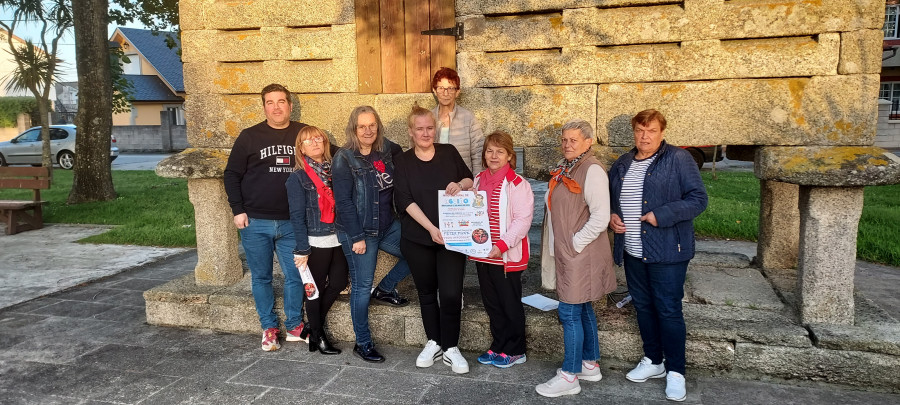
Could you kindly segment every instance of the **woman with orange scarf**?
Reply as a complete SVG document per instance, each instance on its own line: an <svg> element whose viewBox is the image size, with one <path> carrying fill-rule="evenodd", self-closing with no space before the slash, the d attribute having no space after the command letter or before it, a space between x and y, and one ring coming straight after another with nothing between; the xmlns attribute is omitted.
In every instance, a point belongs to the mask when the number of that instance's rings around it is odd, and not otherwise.
<svg viewBox="0 0 900 405"><path fill-rule="evenodd" d="M550 246L556 269L556 289L559 301L558 315L563 327L565 351L563 364L555 376L545 383L535 386L540 395L551 397L578 394L581 390L579 380L598 381L602 378L598 362L600 357L596 318L591 302L602 299L616 288L616 283L610 246L606 231L610 216L609 181L604 167L591 153L593 130L588 122L581 120L572 120L563 125L561 142L564 158L551 173L551 179L546 197Z"/></svg>

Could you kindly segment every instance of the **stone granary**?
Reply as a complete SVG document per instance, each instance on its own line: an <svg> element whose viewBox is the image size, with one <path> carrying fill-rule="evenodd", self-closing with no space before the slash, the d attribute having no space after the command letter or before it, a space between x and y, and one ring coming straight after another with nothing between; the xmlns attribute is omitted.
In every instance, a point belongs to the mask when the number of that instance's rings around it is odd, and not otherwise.
<svg viewBox="0 0 900 405"><path fill-rule="evenodd" d="M462 79L461 104L474 111L487 132L501 129L513 134L516 146L524 148L525 173L540 179L559 157L558 128L570 118L583 118L596 125L598 155L608 158L632 143L629 117L646 107L659 109L668 117L667 141L677 145L725 145L755 162L762 193L758 261L765 268L796 268L800 324L854 325L853 279L857 226L862 207L863 185L900 183L900 158L872 146L875 137L884 0L680 0L436 0L417 2L365 0L242 1L182 0L180 6L189 144L193 147L159 164L157 174L186 178L195 211L199 261L192 281L147 302L148 319L154 323L218 328L236 315L194 305L207 304L208 292L234 285L244 277L235 230L221 180L229 149L240 130L263 120L259 91L267 83L282 83L295 93L295 119L322 127L341 145L348 114L357 105L373 105L383 117L390 139L407 146L405 117L414 102L429 107L435 104L428 84L432 73L441 66L456 67ZM456 27L456 36L424 36L420 31ZM166 297L182 296L180 304Z"/></svg>

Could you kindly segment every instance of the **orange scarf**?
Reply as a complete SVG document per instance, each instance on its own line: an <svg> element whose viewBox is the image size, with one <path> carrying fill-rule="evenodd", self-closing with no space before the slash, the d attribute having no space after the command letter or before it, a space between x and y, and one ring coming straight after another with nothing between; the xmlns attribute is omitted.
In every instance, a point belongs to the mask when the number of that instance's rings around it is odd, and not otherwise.
<svg viewBox="0 0 900 405"><path fill-rule="evenodd" d="M551 209L552 193L555 187L561 182L564 184L569 191L575 194L582 194L582 187L574 180L563 174L563 170L561 167L551 171L551 179L549 183L548 194L550 197L547 199L548 211Z"/></svg>

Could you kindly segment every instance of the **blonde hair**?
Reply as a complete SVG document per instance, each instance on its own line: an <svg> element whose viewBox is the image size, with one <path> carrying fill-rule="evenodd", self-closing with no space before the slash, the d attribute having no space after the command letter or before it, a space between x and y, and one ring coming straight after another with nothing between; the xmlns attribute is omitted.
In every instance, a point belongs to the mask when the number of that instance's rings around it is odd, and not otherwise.
<svg viewBox="0 0 900 405"><path fill-rule="evenodd" d="M300 169L306 169L306 164L302 150L303 141L319 135L323 139L324 159L327 162L331 162L332 158L330 151L330 141L326 133L320 128L313 126L305 126L297 134L295 142L295 168Z"/></svg>
<svg viewBox="0 0 900 405"><path fill-rule="evenodd" d="M408 116L408 128L413 128L415 118L420 117L427 116L431 117L434 123L436 124L436 119L432 111L424 108L418 105L417 101L413 106L409 115Z"/></svg>

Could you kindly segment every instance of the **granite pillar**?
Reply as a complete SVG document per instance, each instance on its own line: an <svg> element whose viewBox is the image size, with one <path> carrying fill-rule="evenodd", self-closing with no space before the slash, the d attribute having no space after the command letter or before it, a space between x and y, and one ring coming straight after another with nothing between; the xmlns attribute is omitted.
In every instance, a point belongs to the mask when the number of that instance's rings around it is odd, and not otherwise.
<svg viewBox="0 0 900 405"><path fill-rule="evenodd" d="M195 271L196 282L200 285L226 286L234 284L243 278L243 268L238 252L239 235L233 223L233 217L226 196L223 183L220 178L188 178L188 185L189 198L194 207L196 230L198 261Z"/></svg>
<svg viewBox="0 0 900 405"><path fill-rule="evenodd" d="M759 224L757 251L757 259L761 267L775 269L796 268L798 259L799 236L798 185L771 180L760 180L760 201Z"/></svg>
<svg viewBox="0 0 900 405"><path fill-rule="evenodd" d="M850 325L854 323L854 276L856 264L857 231L863 205L863 187L834 187L800 186L799 195L800 228L798 289L800 293L800 317L803 324L821 323Z"/></svg>

